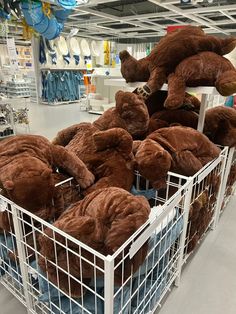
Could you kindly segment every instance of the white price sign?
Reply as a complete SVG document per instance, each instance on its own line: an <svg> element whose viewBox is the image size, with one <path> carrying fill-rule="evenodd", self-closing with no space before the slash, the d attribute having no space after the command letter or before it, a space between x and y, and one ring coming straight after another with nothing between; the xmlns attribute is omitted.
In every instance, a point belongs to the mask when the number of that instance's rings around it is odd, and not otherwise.
<svg viewBox="0 0 236 314"><path fill-rule="evenodd" d="M15 41L14 38L7 38L7 47L9 56L10 64L11 68L14 72L18 70L18 57L16 51Z"/></svg>

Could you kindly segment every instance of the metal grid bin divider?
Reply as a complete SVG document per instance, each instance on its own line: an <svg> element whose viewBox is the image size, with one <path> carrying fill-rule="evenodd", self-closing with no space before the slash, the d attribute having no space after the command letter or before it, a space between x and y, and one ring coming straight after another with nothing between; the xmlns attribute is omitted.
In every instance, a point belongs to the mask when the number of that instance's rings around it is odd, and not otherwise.
<svg viewBox="0 0 236 314"><path fill-rule="evenodd" d="M191 188L191 179L174 174L168 173L167 189L163 191L156 191L150 201L153 209L149 220L138 230L111 256L104 256L66 233L1 196L0 197L6 204L8 213L13 218L14 232L4 233L6 238L15 237L13 242L16 247L6 248L14 260L14 270L17 278L15 285L20 300L27 308L29 313L38 313L42 314L57 313L63 314L84 313L106 314L117 313L153 313L173 284L179 280L182 262L183 246L188 216ZM47 243L45 247L54 257L48 258L43 250L39 239L43 236ZM15 290L11 288L4 274L0 280L9 290L15 294ZM142 185L140 174L136 174L136 188ZM88 281L84 273L89 270L93 278ZM145 189L149 189L149 182L145 181ZM79 291L81 292L81 297L73 295ZM74 273L80 269L80 277ZM13 277L11 271L6 277ZM46 270L38 266L46 265ZM0 246L0 253L3 246L1 241ZM1 265L0 270L5 269Z"/></svg>
<svg viewBox="0 0 236 314"><path fill-rule="evenodd" d="M9 233L3 232L0 244L0 255L3 260L0 269L3 273L0 281L27 307L28 313L52 314L71 314L75 313L98 314L141 314L154 313L164 297L174 284L179 286L182 267L188 256L186 250L188 245L191 207L195 199L205 193L212 203L210 220L207 227L211 226L215 223L221 208L222 199L218 196L224 188L223 174L227 156L228 148L224 148L218 158L208 164L193 177L187 177L169 172L167 180L167 189L158 191L153 190L149 201L152 208L149 220L140 228L112 255L105 256L92 248L75 239L69 231L66 233L49 223L32 214L1 196L0 197L4 206L0 205L7 213L10 222L12 216L13 229ZM149 182L136 173L136 190L145 190L149 193L151 188Z"/></svg>
<svg viewBox="0 0 236 314"><path fill-rule="evenodd" d="M192 177L193 185L189 215L188 230L187 230L184 256L183 262L185 263L189 257L189 253L191 253L204 236L209 229L215 229L218 223L218 219L222 204L221 194L224 193L224 186L223 181L228 153L228 147L223 147L219 157L207 164L197 173Z"/></svg>
<svg viewBox="0 0 236 314"><path fill-rule="evenodd" d="M220 196L221 200L221 208L219 216L220 218L220 214L222 214L224 209L226 206L230 198L233 194L235 190L236 184L235 185L236 179L236 174L234 174L233 168L234 166L236 170L236 151L234 147L230 148L229 148L226 162L223 180L221 194Z"/></svg>

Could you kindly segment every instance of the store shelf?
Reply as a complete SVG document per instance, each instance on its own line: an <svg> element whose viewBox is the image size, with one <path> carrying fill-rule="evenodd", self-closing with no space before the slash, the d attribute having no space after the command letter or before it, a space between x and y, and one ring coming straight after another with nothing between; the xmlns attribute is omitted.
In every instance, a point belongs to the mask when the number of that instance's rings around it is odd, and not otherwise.
<svg viewBox="0 0 236 314"><path fill-rule="evenodd" d="M72 71L79 70L77 71L82 70L92 71L95 69L88 69L85 67L65 67L61 68L55 67L43 67L39 69L42 71L61 71L74 70Z"/></svg>
<svg viewBox="0 0 236 314"><path fill-rule="evenodd" d="M54 106L68 104L79 103L79 98L78 100L70 101L65 101L53 102L41 101L41 104L51 105Z"/></svg>
<svg viewBox="0 0 236 314"><path fill-rule="evenodd" d="M104 81L104 85L109 86L125 87L130 88L136 88L142 86L146 84L146 82L140 82L126 83L125 79L121 78L119 79L108 79ZM190 87L186 88L186 92L200 94L215 95L219 95L219 94L215 87L201 86L197 87ZM168 84L164 84L161 90L167 91L168 89Z"/></svg>

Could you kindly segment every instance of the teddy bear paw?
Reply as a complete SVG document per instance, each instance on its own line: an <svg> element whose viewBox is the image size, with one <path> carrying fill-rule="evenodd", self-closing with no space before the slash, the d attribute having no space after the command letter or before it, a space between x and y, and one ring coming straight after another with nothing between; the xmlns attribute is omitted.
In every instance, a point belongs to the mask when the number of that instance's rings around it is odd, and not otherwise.
<svg viewBox="0 0 236 314"><path fill-rule="evenodd" d="M229 82L227 83L221 84L218 88L219 93L223 96L229 96L235 93L236 91L236 82Z"/></svg>
<svg viewBox="0 0 236 314"><path fill-rule="evenodd" d="M92 185L94 183L95 179L94 175L93 175L89 170L84 177L79 180L80 187L83 189L85 189Z"/></svg>
<svg viewBox="0 0 236 314"><path fill-rule="evenodd" d="M183 103L183 100L181 98L177 97L173 96L175 97L168 97L165 102L164 105L165 108L173 110L182 107Z"/></svg>

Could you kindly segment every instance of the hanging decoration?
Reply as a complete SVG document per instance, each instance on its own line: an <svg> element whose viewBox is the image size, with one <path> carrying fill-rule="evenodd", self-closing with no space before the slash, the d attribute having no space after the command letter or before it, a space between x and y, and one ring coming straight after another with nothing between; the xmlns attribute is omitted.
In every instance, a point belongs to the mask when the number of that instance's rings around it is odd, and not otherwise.
<svg viewBox="0 0 236 314"><path fill-rule="evenodd" d="M50 3L43 2L42 5L42 10L46 17L47 16L49 19L51 15L51 7Z"/></svg>

